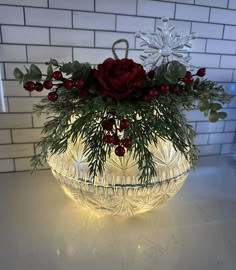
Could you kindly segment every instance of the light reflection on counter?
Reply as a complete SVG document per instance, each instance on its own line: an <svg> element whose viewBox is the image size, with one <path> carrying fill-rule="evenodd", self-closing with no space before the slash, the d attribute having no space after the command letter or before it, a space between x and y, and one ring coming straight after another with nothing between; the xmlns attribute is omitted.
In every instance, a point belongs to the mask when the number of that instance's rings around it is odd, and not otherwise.
<svg viewBox="0 0 236 270"><path fill-rule="evenodd" d="M0 225L0 269L9 270L47 270L111 270L181 270L212 270L235 270L236 239L235 235L236 217L235 177L236 173L236 164L232 157L211 157L200 160L198 168L192 173L182 189L175 198L156 210L135 217L99 216L88 210L79 207L63 193L49 171L38 172L32 176L29 172L1 174L0 205L1 220Z"/></svg>

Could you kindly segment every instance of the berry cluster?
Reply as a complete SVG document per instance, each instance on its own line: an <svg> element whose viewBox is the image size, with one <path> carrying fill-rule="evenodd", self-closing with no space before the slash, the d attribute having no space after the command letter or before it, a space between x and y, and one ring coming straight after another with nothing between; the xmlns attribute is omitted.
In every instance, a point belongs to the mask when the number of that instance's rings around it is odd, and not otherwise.
<svg viewBox="0 0 236 270"><path fill-rule="evenodd" d="M193 76L195 76L204 77L206 73L206 69L205 68L201 68L199 69L198 69L197 73L193 75L190 71L187 71L185 75L182 80L184 80L182 81L186 84L191 84L193 81Z"/></svg>
<svg viewBox="0 0 236 270"><path fill-rule="evenodd" d="M111 145L116 146L115 150L115 154L118 156L124 156L125 152L125 148L128 148L132 146L132 141L130 138L126 138L120 139L118 133L121 132L126 129L130 126L130 123L128 119L124 119L118 120L115 117L115 112L112 112L106 119L102 121L102 126L106 133L104 137L104 142Z"/></svg>
<svg viewBox="0 0 236 270"><path fill-rule="evenodd" d="M177 84L175 85L170 85L164 83L155 88L156 87L154 87L149 90L148 94L146 94L143 98L144 101L147 102L151 101L154 98L161 94L169 93L173 94L177 94L179 90L179 88ZM206 69L204 68L200 68L197 72L197 73L193 75L190 71L187 71L185 75L182 79L179 80L183 81L186 84L190 84L194 81L193 76L197 76L201 77L205 76L206 72ZM154 70L150 70L147 75L151 80L153 79L155 75L155 71Z"/></svg>
<svg viewBox="0 0 236 270"><path fill-rule="evenodd" d="M61 83L56 83L56 84L51 80L45 80L43 83L39 82L34 83L33 81L27 81L24 85L25 90L31 92L34 90L41 92L43 89L52 90L52 91L48 93L48 99L53 102L55 102L58 98L57 89L58 89L63 86L65 89L70 90L74 87L77 89L82 89L84 90L80 92L81 97L87 97L88 95L88 90L84 89L85 85L85 84L84 80L80 79L72 80L64 78L62 72L58 70L53 72L52 77L57 81L61 81Z"/></svg>

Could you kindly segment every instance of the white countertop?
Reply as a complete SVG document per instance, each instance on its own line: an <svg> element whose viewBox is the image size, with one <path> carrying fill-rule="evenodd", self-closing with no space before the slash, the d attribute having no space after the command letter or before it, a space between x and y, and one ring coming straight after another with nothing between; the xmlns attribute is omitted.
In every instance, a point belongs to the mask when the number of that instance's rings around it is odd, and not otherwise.
<svg viewBox="0 0 236 270"><path fill-rule="evenodd" d="M231 157L212 157L210 158L201 158L198 168L191 173L183 187L178 194L159 209L133 218L117 217L100 217L79 207L64 194L49 171L40 171L32 175L28 172L0 174L0 270L90 270L94 269L113 270L179 270L236 270L236 161Z"/></svg>

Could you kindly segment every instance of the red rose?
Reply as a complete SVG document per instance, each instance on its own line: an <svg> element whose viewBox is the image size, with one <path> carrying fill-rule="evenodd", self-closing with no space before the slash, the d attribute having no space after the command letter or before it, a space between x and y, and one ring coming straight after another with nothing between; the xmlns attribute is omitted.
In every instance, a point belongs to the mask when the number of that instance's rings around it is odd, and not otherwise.
<svg viewBox="0 0 236 270"><path fill-rule="evenodd" d="M142 65L136 63L130 59L119 59L115 60L111 58L107 58L103 63L98 65L98 70L93 70L92 74L98 81L102 87L101 91L104 95L119 99L124 99L130 96L134 90L142 81L146 80L145 72Z"/></svg>

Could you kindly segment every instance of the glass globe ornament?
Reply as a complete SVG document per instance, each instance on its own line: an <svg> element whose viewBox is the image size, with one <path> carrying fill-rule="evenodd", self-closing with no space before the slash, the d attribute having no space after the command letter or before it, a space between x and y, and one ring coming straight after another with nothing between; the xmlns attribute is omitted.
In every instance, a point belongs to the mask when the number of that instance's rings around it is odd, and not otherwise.
<svg viewBox="0 0 236 270"><path fill-rule="evenodd" d="M75 143L70 143L65 153L53 155L48 158L48 162L56 179L66 194L80 205L100 214L119 215L123 215L130 216L143 213L160 206L179 191L188 175L190 168L190 164L184 155L174 147L171 141L159 139L156 145L149 144L149 149L153 155L155 164L156 176L151 179L146 183L139 182L140 173L137 163L131 151L128 151L123 157L119 157L113 152L107 157L104 170L103 175L98 175L92 180L89 174L89 164L87 158L84 153L84 144L79 137ZM143 65L146 71L152 70L164 63L175 60L189 67L190 56L186 55L187 51L184 47L191 47L191 40L197 36L195 34L185 35L187 34L173 32L175 26L169 26L167 18L162 18L162 26L157 26L157 32L152 34L137 32L136 37L142 39L141 46L145 46L149 47L143 52L148 55L142 55Z"/></svg>
<svg viewBox="0 0 236 270"><path fill-rule="evenodd" d="M124 157L118 157L113 153L107 159L103 175L99 175L92 181L88 173L88 163L86 157L83 152L84 146L79 138L76 144L71 143L66 152L58 155L53 155L47 160L50 166L53 174L66 194L80 205L100 214L119 215L131 216L149 211L161 205L176 194L182 186L190 170L190 164L180 152L175 150L170 141L164 141L160 139L157 146L148 145L153 154L156 166L157 176L153 178L147 183L140 183L139 178L140 173L136 161L131 153L126 153Z"/></svg>

